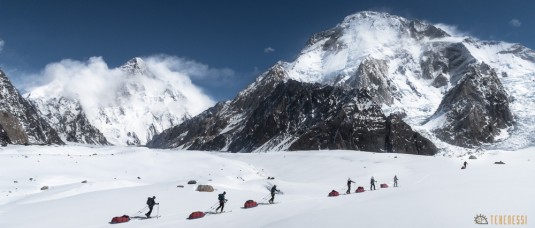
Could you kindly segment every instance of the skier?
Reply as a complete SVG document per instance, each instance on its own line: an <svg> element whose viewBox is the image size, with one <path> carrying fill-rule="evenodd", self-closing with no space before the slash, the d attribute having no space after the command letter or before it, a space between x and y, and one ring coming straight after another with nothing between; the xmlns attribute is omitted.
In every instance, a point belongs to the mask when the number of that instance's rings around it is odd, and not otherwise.
<svg viewBox="0 0 535 228"><path fill-rule="evenodd" d="M271 199L269 201L270 204L273 204L274 202L275 194L276 192L280 192L280 190L276 189L276 185L274 185L271 189Z"/></svg>
<svg viewBox="0 0 535 228"><path fill-rule="evenodd" d="M146 204L148 205L149 211L145 214L147 218L150 218L150 216L152 212L154 205L159 205L159 203L156 203L155 200L156 197L154 196L152 197L148 197Z"/></svg>
<svg viewBox="0 0 535 228"><path fill-rule="evenodd" d="M350 194L351 188L351 183L357 183L353 181L349 178L348 179L347 184L348 190L347 188L346 194Z"/></svg>
<svg viewBox="0 0 535 228"><path fill-rule="evenodd" d="M395 175L394 180L394 187L398 187L398 180L397 175Z"/></svg>
<svg viewBox="0 0 535 228"><path fill-rule="evenodd" d="M376 190L375 183L378 181L375 181L373 175L371 178L370 184L371 183L370 189L371 191L373 187L373 190Z"/></svg>
<svg viewBox="0 0 535 228"><path fill-rule="evenodd" d="M229 200L225 199L226 192L224 190L224 192L218 195L219 204L219 208L218 206L215 211L216 211L217 214L217 211L220 207L221 209L221 214L223 211L225 203Z"/></svg>
<svg viewBox="0 0 535 228"><path fill-rule="evenodd" d="M462 169L466 169L467 167L467 163L468 162L464 161L463 166L464 168Z"/></svg>

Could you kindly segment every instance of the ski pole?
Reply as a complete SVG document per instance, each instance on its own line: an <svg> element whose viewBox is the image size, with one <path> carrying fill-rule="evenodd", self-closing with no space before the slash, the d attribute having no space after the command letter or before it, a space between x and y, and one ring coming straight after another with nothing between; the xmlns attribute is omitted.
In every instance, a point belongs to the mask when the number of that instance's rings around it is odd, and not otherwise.
<svg viewBox="0 0 535 228"><path fill-rule="evenodd" d="M207 211L213 211L211 210L215 209L215 207L220 203L218 202L216 203L210 207Z"/></svg>
<svg viewBox="0 0 535 228"><path fill-rule="evenodd" d="M157 219L159 219L159 204L158 202L157 215Z"/></svg>
<svg viewBox="0 0 535 228"><path fill-rule="evenodd" d="M264 201L268 200L268 199L271 195L271 193L268 194L261 199L260 202L264 202Z"/></svg>
<svg viewBox="0 0 535 228"><path fill-rule="evenodd" d="M137 212L133 214L134 215L130 217L133 217L143 212L148 206L146 206L144 207L140 210Z"/></svg>

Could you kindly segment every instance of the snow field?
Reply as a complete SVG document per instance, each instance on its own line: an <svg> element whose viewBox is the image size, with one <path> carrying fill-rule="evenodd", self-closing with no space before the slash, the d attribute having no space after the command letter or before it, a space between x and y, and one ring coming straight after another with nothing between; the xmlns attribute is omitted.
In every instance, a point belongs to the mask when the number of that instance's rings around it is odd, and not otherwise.
<svg viewBox="0 0 535 228"><path fill-rule="evenodd" d="M239 154L170 150L155 150L138 147L87 147L83 146L39 147L10 146L0 149L0 227L217 227L328 227L347 226L382 227L467 227L476 226L473 220L476 214L492 215L503 214L534 215L535 198L531 196L535 186L534 149L509 152L491 151L476 160L468 160L467 170L460 169L465 158L429 157L400 154L386 154L349 151L316 151ZM145 206L146 198L155 195L161 218L144 220L134 219L127 223L114 225L108 224L112 217L127 214L132 216ZM209 215L197 220L186 220L193 211L206 211L217 202L217 194L227 191L228 202L224 210L233 212L219 215ZM276 196L276 205L262 205L249 209L241 209L245 201L251 199L261 203L260 199L268 195L271 184L276 184L284 194ZM328 193L333 189L345 194L347 177L357 182L352 187L353 193L357 186L365 186L365 193L327 197ZM212 184L217 191L209 193L195 191L197 185L185 184L193 178L199 184ZM377 180L377 191L368 191L371 175ZM400 188L393 188L393 175L398 175ZM379 189L380 183L387 183L391 188ZM44 185L51 186L48 191L39 190ZM492 163L503 160L506 165L496 165ZM276 177L272 181L266 177ZM157 205L152 215L157 213Z"/></svg>

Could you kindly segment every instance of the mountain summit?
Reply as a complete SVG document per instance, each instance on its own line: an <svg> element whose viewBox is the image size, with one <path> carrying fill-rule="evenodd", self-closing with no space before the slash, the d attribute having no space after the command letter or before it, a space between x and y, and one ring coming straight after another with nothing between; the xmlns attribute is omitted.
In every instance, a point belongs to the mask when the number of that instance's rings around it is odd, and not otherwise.
<svg viewBox="0 0 535 228"><path fill-rule="evenodd" d="M155 135L166 129L176 125L205 109L202 105L214 103L197 89L190 89L194 86L185 75L162 68L157 64L152 65L141 58L135 57L116 69L109 69L98 59L90 60L89 67L97 65L105 70L99 70L105 75L85 75L82 70L73 70L72 75L67 75L67 79L60 77L46 85L31 90L26 96L37 106L51 125L55 127L66 141L92 144L143 145ZM73 85L78 85L87 78L93 78L82 86L83 94L75 90Z"/></svg>
<svg viewBox="0 0 535 228"><path fill-rule="evenodd" d="M348 16L334 28L313 35L294 62L279 62L231 101L219 104L196 117L155 137L148 146L165 148L176 147L193 149L249 152L253 151L311 149L310 145L317 149L361 149L373 151L405 151L401 148L412 148L407 153L419 153L425 147L425 154L434 154L434 145L444 150L458 146L472 148L484 145L511 148L523 147L531 143L530 139L535 131L529 111L535 111L529 100L535 84L532 79L535 74L535 52L518 44L482 41L443 30L438 26L385 13L367 11ZM324 89L336 91L338 95L319 95ZM371 107L376 107L373 115L366 111ZM362 138L374 134L374 141ZM402 127L390 126L392 122L398 123ZM283 88L296 88L294 93ZM406 142L397 145L391 142Z"/></svg>

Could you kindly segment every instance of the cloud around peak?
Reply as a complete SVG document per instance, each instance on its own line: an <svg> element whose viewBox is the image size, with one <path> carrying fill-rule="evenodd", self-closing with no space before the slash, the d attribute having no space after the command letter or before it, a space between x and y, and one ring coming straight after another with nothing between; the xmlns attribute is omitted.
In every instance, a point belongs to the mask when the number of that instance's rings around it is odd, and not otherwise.
<svg viewBox="0 0 535 228"><path fill-rule="evenodd" d="M170 86L181 93L187 98L184 105L189 109L194 116L214 104L214 100L205 94L203 90L192 82L193 78L204 79L212 79L220 77L229 77L235 73L230 69L215 69L195 61L174 56L156 55L143 58L149 70L156 78L145 77L137 80L119 67L111 69L102 57L92 57L85 61L67 59L46 65L39 73L24 76L30 78L34 78L34 83L40 81L39 85L31 84L23 85L27 95L33 98L46 97L65 97L78 99L85 110L90 109L95 110L99 107L106 106L114 106L117 97L121 96L120 91L126 84L139 83L148 89L163 92Z"/></svg>
<svg viewBox="0 0 535 228"><path fill-rule="evenodd" d="M466 32L459 30L457 26L455 25L450 25L442 23L437 23L439 24L434 24L434 26L440 29L453 36L461 37L470 36L470 34Z"/></svg>

